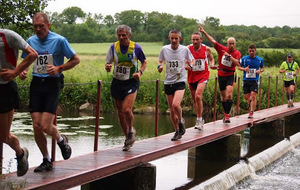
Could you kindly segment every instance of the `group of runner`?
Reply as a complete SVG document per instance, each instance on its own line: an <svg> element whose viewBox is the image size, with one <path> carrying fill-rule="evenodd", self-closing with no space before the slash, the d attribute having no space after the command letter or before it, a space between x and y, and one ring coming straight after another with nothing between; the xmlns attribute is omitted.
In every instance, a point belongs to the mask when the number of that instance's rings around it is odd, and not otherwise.
<svg viewBox="0 0 300 190"><path fill-rule="evenodd" d="M72 150L65 135L61 135L53 123L58 105L58 97L63 85L63 76L62 72L74 68L80 61L79 57L64 37L50 31L50 24L48 16L44 13L39 12L33 16L33 26L36 34L25 41L15 32L5 29L0 29L0 55L0 91L0 141L8 144L16 153L18 165L17 170L17 176L25 175L28 169L28 149L20 147L19 139L10 132L14 112L19 100L17 86L13 79L18 76L25 80L29 65L33 63L32 81L30 87L30 101L29 108L33 123L35 140L43 156L43 161L33 172L41 172L53 170L52 161L48 152L46 134L56 139L64 159L69 159L72 154ZM222 105L224 110L223 123L230 123L230 112L232 105L232 96L235 80L234 76L236 67L243 72L243 86L244 96L249 104L249 118L253 118L253 113L256 107L256 98L259 82L259 74L264 71L264 64L263 59L256 55L256 48L254 44L250 44L248 48L248 55L241 58L241 54L236 48L236 41L234 37L227 38L227 46L221 45L199 25L199 30L191 35L191 45L185 46L179 44L182 38L180 29L172 29L169 33L170 44L163 46L159 55L157 69L160 73L165 69L164 90L170 110L170 119L175 131L172 141L179 140L185 133L185 123L182 113L181 102L185 92L185 86L187 81L192 96L195 112L197 116L194 128L202 131L205 122L202 116L203 112L202 94L209 79L209 69L218 70L218 79ZM111 85L111 94L118 112L118 118L125 137L123 151L129 151L135 141L136 131L133 126L134 120L133 107L140 84L140 79L147 66L146 57L140 45L130 40L132 34L131 27L124 25L119 25L116 29L117 41L110 46L106 58L105 70L110 73L113 63L113 79ZM288 54L287 61L283 62L280 68L280 73L285 73L285 84L287 96L289 102L288 107L293 107L294 85L294 79L299 71L298 64L293 61L292 55ZM216 65L211 49L202 43L202 34L208 39L218 53L218 65ZM21 62L17 67L18 51L23 51ZM64 64L64 56L69 60Z"/></svg>

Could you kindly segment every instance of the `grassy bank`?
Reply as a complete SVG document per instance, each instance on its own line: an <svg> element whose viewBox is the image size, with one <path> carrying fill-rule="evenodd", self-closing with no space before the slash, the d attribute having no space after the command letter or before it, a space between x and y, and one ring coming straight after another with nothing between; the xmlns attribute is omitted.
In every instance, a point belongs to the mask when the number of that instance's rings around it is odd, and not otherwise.
<svg viewBox="0 0 300 190"><path fill-rule="evenodd" d="M97 95L97 81L99 80L103 81L101 99L101 107L103 111L114 111L114 105L110 93L110 83L112 79L112 73L107 73L104 68L105 62L105 55L110 44L106 44L72 44L72 46L80 56L81 62L78 66L71 70L64 72L66 84L60 96L60 104L63 109L78 109L79 106L87 102L95 104ZM163 89L163 81L166 73L157 73L157 65L158 55L162 45L159 43L140 43L142 46L147 57L147 68L142 77L140 88L134 107L137 108L142 108L155 105L155 83L156 79L161 80L159 87L159 101L160 111L165 112L168 108L168 107ZM270 75L270 107L275 105L276 76L279 76L278 93L279 101L281 105L282 89L282 75L278 74L279 67L269 67L266 65L265 71L262 75L262 97L261 95L262 102L261 107L262 109L267 107L268 88L269 78ZM215 78L217 74L216 71L211 71L209 84L208 83L203 95L203 100L206 114L212 114L214 98ZM21 104L24 109L28 106L29 96L29 85L31 77L30 73L25 81L16 80L20 87ZM188 87L186 87L186 90L182 105L187 110L192 110L192 102ZM247 110L247 102L244 100L242 90L242 81L241 79L240 88L240 107L242 112ZM223 111L221 107L219 89L217 92L217 109L220 114ZM237 91L238 85L235 85L235 90L233 96L233 101L236 105L237 95ZM242 76L242 72L237 71L237 77ZM187 111L185 112L193 113L193 111Z"/></svg>

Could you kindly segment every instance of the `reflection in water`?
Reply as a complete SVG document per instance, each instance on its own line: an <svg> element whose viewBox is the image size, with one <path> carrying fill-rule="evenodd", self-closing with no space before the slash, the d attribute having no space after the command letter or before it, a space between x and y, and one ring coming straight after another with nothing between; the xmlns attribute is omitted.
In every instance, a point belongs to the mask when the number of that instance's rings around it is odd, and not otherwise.
<svg viewBox="0 0 300 190"><path fill-rule="evenodd" d="M185 151L150 162L157 166L157 180L156 184L157 190L174 189L189 189L194 187L205 180L230 167L235 163L211 161L212 160L201 160L196 162L196 172L194 175L188 174L188 151ZM73 157L93 152L94 140L94 134L95 118L92 114L71 115L68 113L58 116L58 127L61 133L68 135L70 144L73 149ZM38 166L42 160L41 154L34 140L31 119L29 113L15 113L13 124L11 131L19 137L21 146L28 147L29 151L29 161L30 167ZM124 140L124 135L118 123L117 117L116 113L105 114L101 113L99 132L99 142L98 150L119 146L121 150ZM139 115L135 114L134 126L137 131L137 140L154 137L154 130L155 123L154 115ZM258 138L245 138L241 156L248 155L253 155L273 145L279 141L278 139ZM3 173L16 171L16 162L14 152L4 143L4 150ZM159 135L170 133L174 131L168 115L159 115ZM282 172L282 178L289 182L289 177L285 178L289 170L276 173L277 171L276 166L270 166L271 172L275 172L279 179ZM291 162L287 159L281 162L288 162L291 169L300 159L291 154ZM185 117L187 127L192 127L195 123L195 117ZM294 126L296 122L289 118L290 122L286 123L286 127L289 125L293 126L292 133L299 131L299 129L296 130ZM246 182L241 186L250 189L254 189L252 185L252 181ZM63 160L59 148L57 148L56 160ZM265 185L261 184L257 184L256 189L260 189ZM50 152L51 140L48 137L48 147ZM262 175L270 176L263 171ZM299 183L299 174L296 174ZM270 179L274 179L271 175Z"/></svg>

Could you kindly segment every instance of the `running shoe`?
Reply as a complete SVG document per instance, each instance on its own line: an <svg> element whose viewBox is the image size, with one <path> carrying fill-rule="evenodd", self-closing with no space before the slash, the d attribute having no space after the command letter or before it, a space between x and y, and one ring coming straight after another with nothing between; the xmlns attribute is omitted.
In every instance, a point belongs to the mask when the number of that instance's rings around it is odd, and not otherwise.
<svg viewBox="0 0 300 190"><path fill-rule="evenodd" d="M126 141L125 139L126 144L132 146L134 144L135 140L136 131L132 126L132 131L130 132L128 132L127 137Z"/></svg>
<svg viewBox="0 0 300 190"><path fill-rule="evenodd" d="M23 150L23 155L22 157L18 157L16 158L17 160L17 176L22 176L26 174L28 170L29 167L28 160L29 153L27 148L24 147L22 150Z"/></svg>
<svg viewBox="0 0 300 190"><path fill-rule="evenodd" d="M72 150L68 143L68 139L66 135L62 135L60 136L64 139L62 141L57 143L61 150L62 155L65 160L69 159L72 153Z"/></svg>
<svg viewBox="0 0 300 190"><path fill-rule="evenodd" d="M249 114L248 118L250 119L254 117L253 116L254 112L252 110Z"/></svg>
<svg viewBox="0 0 300 190"><path fill-rule="evenodd" d="M182 136L179 131L178 129L174 134L174 135L171 139L171 141L175 141L179 140Z"/></svg>
<svg viewBox="0 0 300 190"><path fill-rule="evenodd" d="M224 115L223 122L224 123L230 123L230 115L225 113Z"/></svg>
<svg viewBox="0 0 300 190"><path fill-rule="evenodd" d="M34 172L40 172L49 171L53 170L53 166L51 161L47 161L49 160L46 158L44 158L42 163L36 168L35 167Z"/></svg>
<svg viewBox="0 0 300 190"><path fill-rule="evenodd" d="M196 124L194 128L200 130L200 131L203 130L203 126L205 122L204 119L199 120L201 119L197 119L196 122Z"/></svg>
<svg viewBox="0 0 300 190"><path fill-rule="evenodd" d="M180 123L178 124L179 128L179 131L180 135L184 135L186 130L185 127L185 120L182 118Z"/></svg>
<svg viewBox="0 0 300 190"><path fill-rule="evenodd" d="M287 107L290 108L292 104L291 100L289 100L288 103Z"/></svg>
<svg viewBox="0 0 300 190"><path fill-rule="evenodd" d="M124 145L122 149L124 151L129 151L131 147L131 145L127 144L125 139Z"/></svg>

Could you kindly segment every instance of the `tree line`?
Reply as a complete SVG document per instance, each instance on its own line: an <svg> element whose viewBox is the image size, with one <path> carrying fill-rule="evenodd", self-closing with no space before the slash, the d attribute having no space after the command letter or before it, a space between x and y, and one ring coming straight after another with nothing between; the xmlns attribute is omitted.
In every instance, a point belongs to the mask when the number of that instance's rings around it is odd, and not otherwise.
<svg viewBox="0 0 300 190"><path fill-rule="evenodd" d="M132 40L139 42L162 42L162 45L169 43L168 38L168 33L170 29L177 28L182 31L183 39L181 43L185 45L191 44L190 37L193 32L198 30L198 24L201 24L207 32L223 45L226 45L227 38L231 36L235 37L237 41L237 47L243 55L247 53L247 48L249 44L253 43L259 48L271 48L289 49L300 49L300 28L287 26L279 27L265 27L238 25L225 26L220 24L220 19L213 17L208 17L201 23L197 20L192 18L188 18L178 15L174 15L167 13L161 13L156 11L144 13L138 10L128 10L112 15L108 15L104 16L100 13L94 14L90 13L86 13L79 7L68 7L60 13L56 12L48 13L51 24L51 30L66 37L70 43L99 43L116 41L115 30L116 26L120 24L126 24L132 28ZM31 23L31 18L35 12L42 11L47 7L48 0L2 0L0 20L1 26L12 29L20 33L26 39L33 34ZM204 38L203 44L211 44ZM274 51L274 55L278 58L278 53ZM270 58L273 56L268 54Z"/></svg>

